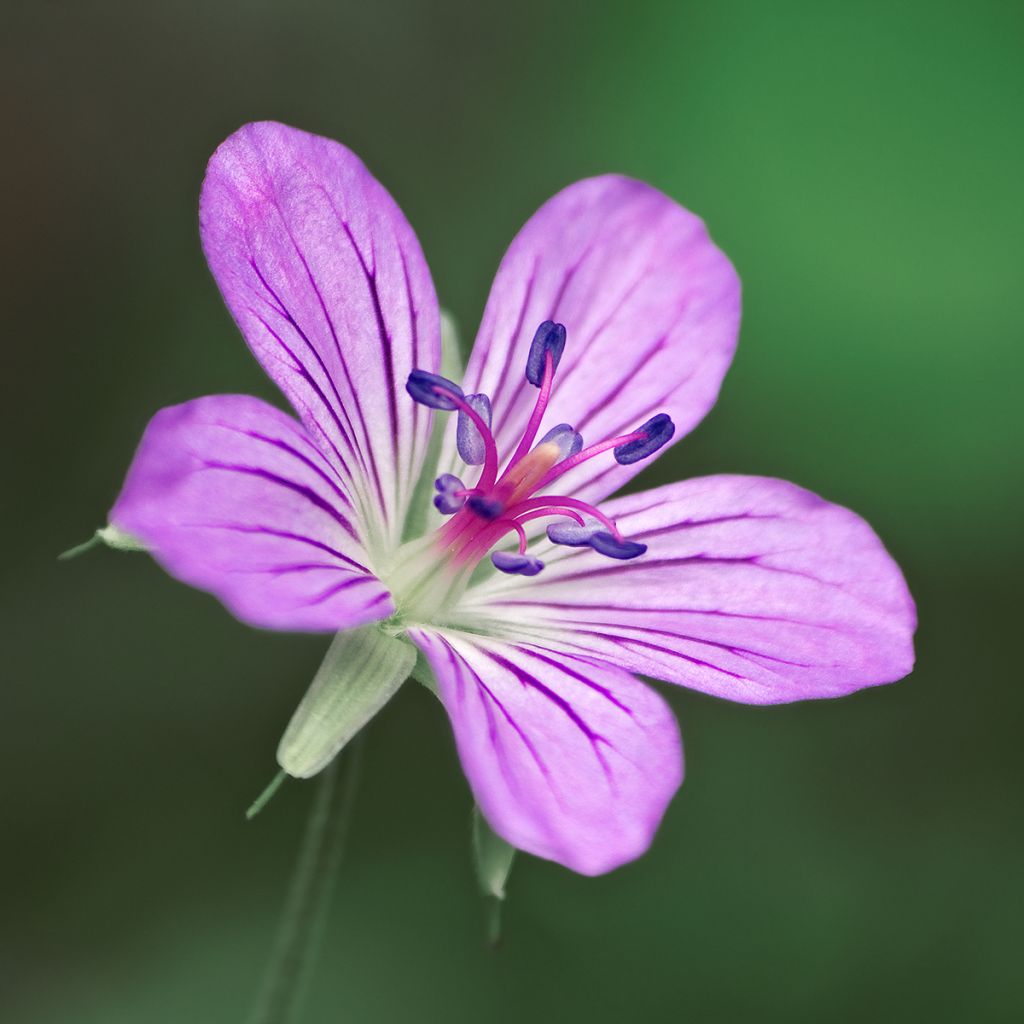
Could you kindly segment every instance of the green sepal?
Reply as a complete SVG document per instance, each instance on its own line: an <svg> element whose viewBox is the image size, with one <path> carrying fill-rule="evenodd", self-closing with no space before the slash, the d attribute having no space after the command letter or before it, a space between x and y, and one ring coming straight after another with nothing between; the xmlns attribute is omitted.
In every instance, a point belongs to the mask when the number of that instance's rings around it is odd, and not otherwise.
<svg viewBox="0 0 1024 1024"><path fill-rule="evenodd" d="M250 820L260 813L266 805L276 794L285 780L290 776L282 768L275 775L271 781L247 809L245 815L246 819Z"/></svg>
<svg viewBox="0 0 1024 1024"><path fill-rule="evenodd" d="M423 652L417 649L417 654L416 661L412 670L411 669L410 677L422 685L437 697L439 696L437 681L429 662Z"/></svg>
<svg viewBox="0 0 1024 1024"><path fill-rule="evenodd" d="M484 895L504 900L506 896L506 887L517 849L495 833L482 814L478 806L474 805L472 817L472 845L474 865L478 882Z"/></svg>
<svg viewBox="0 0 1024 1024"><path fill-rule="evenodd" d="M307 779L324 768L348 742L387 702L409 676L416 659L415 649L407 641L387 635L376 624L337 634L311 684L282 737L277 752L278 763L289 775Z"/></svg>
<svg viewBox="0 0 1024 1024"><path fill-rule="evenodd" d="M90 539L63 552L57 556L59 560L69 560L101 544L105 545L116 550L127 551L146 551L145 545L136 538L115 526L112 524L96 530Z"/></svg>
<svg viewBox="0 0 1024 1024"><path fill-rule="evenodd" d="M105 545L116 550L127 551L147 551L146 545L140 540L110 523L105 527L97 531L97 535Z"/></svg>
<svg viewBox="0 0 1024 1024"><path fill-rule="evenodd" d="M475 871L480 888L484 896L487 939L490 946L495 949L500 945L502 937L502 909L506 894L506 887L517 849L496 834L485 819L478 806L474 805L472 816L472 848Z"/></svg>

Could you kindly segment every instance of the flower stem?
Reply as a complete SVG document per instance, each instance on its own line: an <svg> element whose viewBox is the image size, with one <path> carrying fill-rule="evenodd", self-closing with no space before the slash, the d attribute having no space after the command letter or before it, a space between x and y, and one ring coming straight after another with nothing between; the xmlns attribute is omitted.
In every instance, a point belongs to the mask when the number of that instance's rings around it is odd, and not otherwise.
<svg viewBox="0 0 1024 1024"><path fill-rule="evenodd" d="M493 896L485 896L484 901L484 908L486 928L486 939L488 947L492 950L497 950L502 944L502 900Z"/></svg>
<svg viewBox="0 0 1024 1024"><path fill-rule="evenodd" d="M318 789L314 797L299 856L290 886L272 956L247 1024L293 1024L297 1021L301 1002L309 981L324 928L331 892L341 861L359 779L363 739L360 733L348 747L348 752L334 760L322 773ZM348 762L345 776L339 786L338 777L342 756Z"/></svg>

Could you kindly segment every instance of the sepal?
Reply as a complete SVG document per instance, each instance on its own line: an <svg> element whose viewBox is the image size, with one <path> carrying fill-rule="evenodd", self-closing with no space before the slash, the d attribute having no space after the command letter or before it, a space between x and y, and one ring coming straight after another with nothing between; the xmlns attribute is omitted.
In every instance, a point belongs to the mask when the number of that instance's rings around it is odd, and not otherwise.
<svg viewBox="0 0 1024 1024"><path fill-rule="evenodd" d="M278 747L277 758L279 765L291 776L306 778L318 773L387 702L410 675L416 660L416 650L405 641L389 636L374 625L337 634L319 670L291 720Z"/></svg>
<svg viewBox="0 0 1024 1024"><path fill-rule="evenodd" d="M501 900L505 900L507 881L511 871L517 849L495 833L485 819L478 806L474 805L472 819L472 848L476 875L483 894Z"/></svg>
<svg viewBox="0 0 1024 1024"><path fill-rule="evenodd" d="M485 899L488 942L493 949L500 944L502 936L502 908L506 895L506 887L517 849L495 833L485 819L478 806L474 805L472 817L472 848L476 877Z"/></svg>
<svg viewBox="0 0 1024 1024"><path fill-rule="evenodd" d="M143 551L147 550L144 544L138 539L114 525L110 524L105 527L96 530L88 540L63 552L58 556L58 560L69 560L101 544L105 545L116 550L127 551Z"/></svg>
<svg viewBox="0 0 1024 1024"><path fill-rule="evenodd" d="M147 551L146 545L140 540L113 524L110 524L103 528L96 531L96 536L107 546L116 550L125 551Z"/></svg>

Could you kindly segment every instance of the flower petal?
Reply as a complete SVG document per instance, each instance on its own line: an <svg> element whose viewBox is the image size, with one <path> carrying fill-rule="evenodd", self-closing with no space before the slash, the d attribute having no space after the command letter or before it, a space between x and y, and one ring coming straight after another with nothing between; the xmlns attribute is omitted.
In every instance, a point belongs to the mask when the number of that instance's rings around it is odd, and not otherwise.
<svg viewBox="0 0 1024 1024"><path fill-rule="evenodd" d="M563 190L541 207L513 240L497 272L463 383L466 392L486 392L492 399L499 454L510 456L524 429L538 392L525 381L524 370L535 330L545 319L565 324L568 339L556 374L551 403L540 433L561 421L570 423L590 444L629 432L660 411L668 413L676 424L675 442L691 430L713 406L735 348L740 314L740 286L731 263L711 241L701 220L656 189L633 179L611 175L581 181ZM616 490L645 464L619 465L609 457L573 470L559 481L559 493L575 494L595 502ZM449 436L445 468L457 466L453 441Z"/></svg>
<svg viewBox="0 0 1024 1024"><path fill-rule="evenodd" d="M504 623L509 635L548 636L624 668L737 701L761 704L842 695L863 687L894 681L911 672L915 609L902 574L868 524L852 512L781 480L740 476L716 476L674 484L607 502L603 508L627 537L650 545L646 555L629 562L607 562L586 548L554 547L540 541L530 552L546 561L545 573L528 581L496 574L465 596L466 622Z"/></svg>
<svg viewBox="0 0 1024 1024"><path fill-rule="evenodd" d="M200 208L201 234L208 261L228 307L261 365L281 388L336 469L351 483L364 515L373 522L385 544L398 542L410 493L418 478L429 437L430 413L404 397L404 382L413 366L436 372L439 362L439 313L432 281L418 241L397 205L354 154L338 143L271 122L248 124L226 140L212 157L203 186Z"/></svg>
<svg viewBox="0 0 1024 1024"><path fill-rule="evenodd" d="M656 692L621 670L534 644L518 644L447 630L413 629L409 635L424 652L437 679L439 694L451 719L462 764L479 807L494 830L512 845L585 874L601 874L641 855L650 844L667 805L682 780L682 752L677 724L667 704Z"/></svg>
<svg viewBox="0 0 1024 1024"><path fill-rule="evenodd" d="M294 418L248 395L208 396L158 412L148 425L110 519L115 526L142 541L164 568L176 578L216 595L237 618L254 626L279 630L334 631L387 617L394 610L389 594L369 571L345 482Z"/></svg>

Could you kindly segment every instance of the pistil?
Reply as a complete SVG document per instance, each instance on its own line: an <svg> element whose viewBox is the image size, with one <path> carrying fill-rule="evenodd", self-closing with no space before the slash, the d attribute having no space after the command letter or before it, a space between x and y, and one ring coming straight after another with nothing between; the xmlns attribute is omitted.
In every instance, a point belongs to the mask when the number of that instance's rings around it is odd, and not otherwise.
<svg viewBox="0 0 1024 1024"><path fill-rule="evenodd" d="M519 442L500 476L497 447L491 427L491 404L487 394L465 395L459 386L445 378L419 370L411 372L406 388L413 399L439 410L458 411L457 450L468 465L484 464L477 484L469 488L451 473L437 478L436 508L453 517L437 533L433 544L445 563L460 571L470 570L511 530L518 536L518 553L495 552L491 562L502 572L532 576L543 570L543 563L527 555L528 540L524 524L537 518L555 516L571 519L574 527L548 527L548 538L554 543L590 546L594 551L615 559L632 559L646 552L646 545L624 538L614 521L592 505L570 496L538 493L568 471L610 450L619 464L628 465L650 455L669 441L675 428L666 414L655 415L635 431L611 437L585 448L579 434L567 422L554 427L532 448L553 394L554 379L567 337L563 326L547 320L536 331L527 360L526 378L540 393Z"/></svg>

